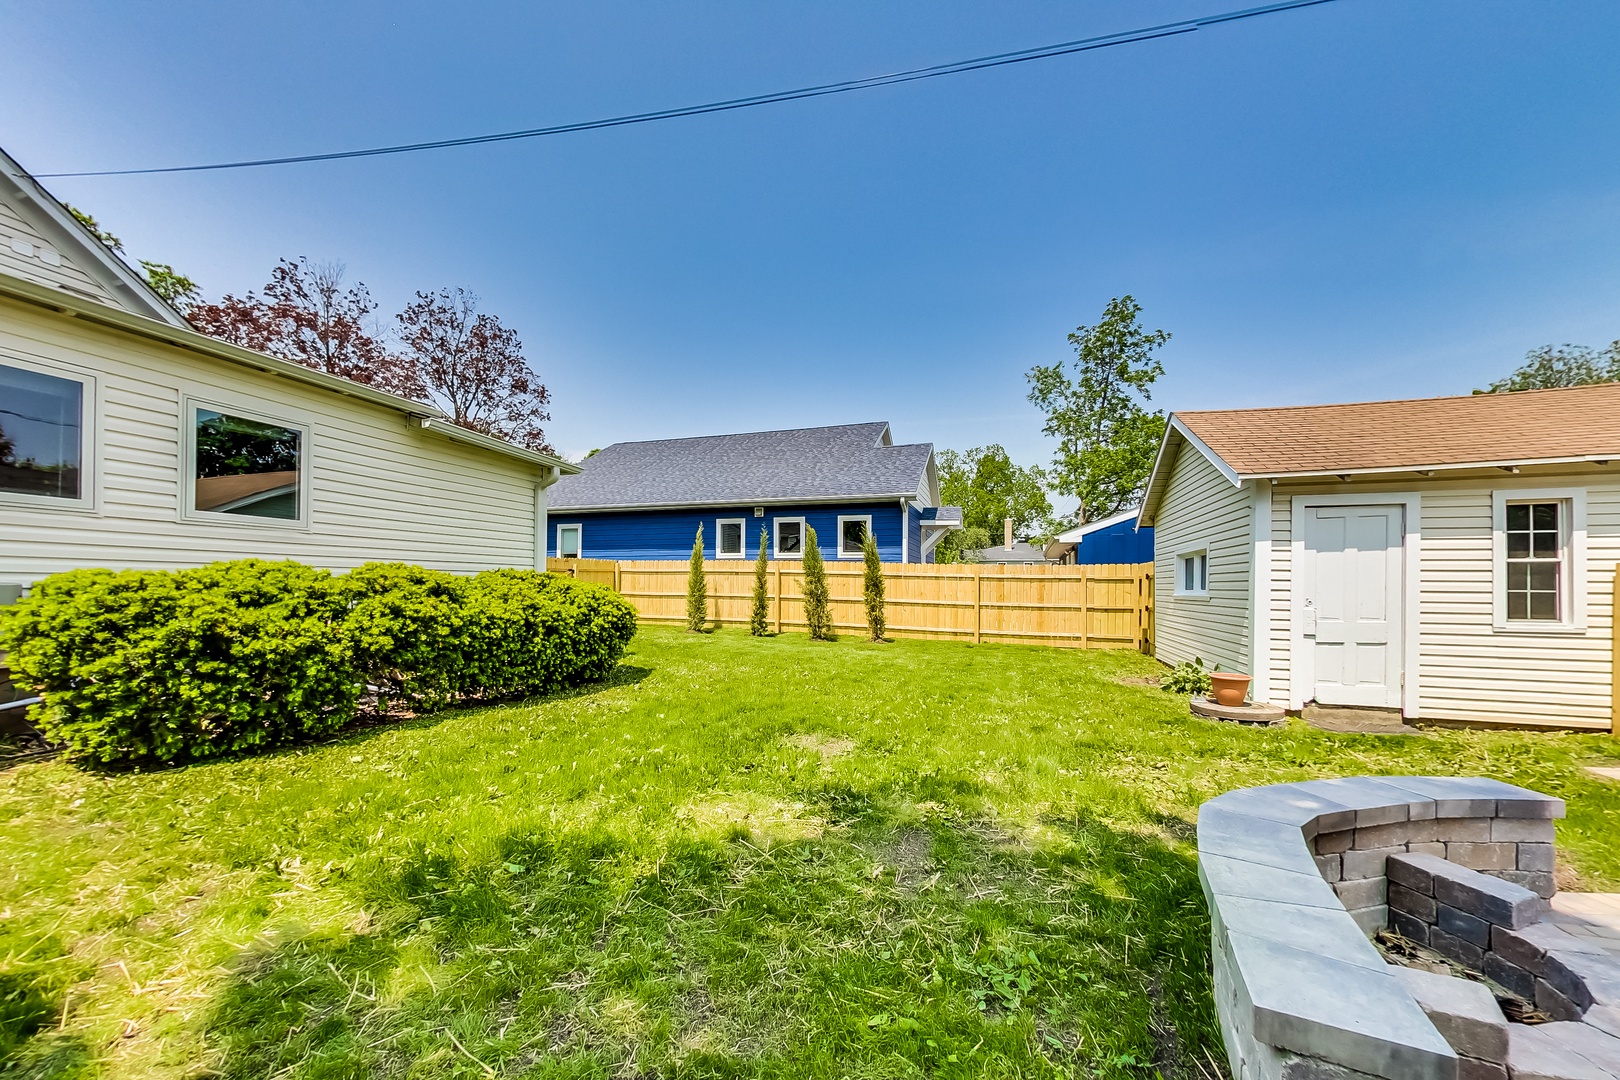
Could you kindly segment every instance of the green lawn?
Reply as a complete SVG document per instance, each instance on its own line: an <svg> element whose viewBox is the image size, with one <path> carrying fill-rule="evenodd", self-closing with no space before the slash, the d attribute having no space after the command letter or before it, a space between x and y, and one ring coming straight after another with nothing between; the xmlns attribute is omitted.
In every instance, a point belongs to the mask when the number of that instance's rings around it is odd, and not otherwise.
<svg viewBox="0 0 1620 1080"><path fill-rule="evenodd" d="M0 772L0 1077L663 1077L1212 1076L1221 1053L1209 991L1206 915L1197 885L1190 824L1200 801L1232 787L1320 775L1393 772L1486 774L1565 796L1571 812L1559 831L1565 857L1588 888L1620 888L1620 787L1589 778L1580 764L1616 760L1620 745L1606 736L1441 732L1425 738L1331 735L1301 725L1256 731L1190 719L1183 701L1140 684L1159 669L1139 655L918 642L813 644L800 637L697 636L645 628L611 684L521 706L450 712L268 757L142 773L98 773L51 761Z"/></svg>

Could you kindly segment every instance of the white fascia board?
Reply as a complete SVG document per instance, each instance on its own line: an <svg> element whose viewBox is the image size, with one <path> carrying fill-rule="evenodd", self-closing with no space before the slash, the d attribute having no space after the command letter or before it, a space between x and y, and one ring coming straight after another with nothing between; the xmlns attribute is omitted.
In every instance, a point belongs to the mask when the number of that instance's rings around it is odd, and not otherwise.
<svg viewBox="0 0 1620 1080"><path fill-rule="evenodd" d="M1178 417L1171 415L1170 424L1193 446L1200 451L1234 487L1241 487L1244 478L1180 421Z"/></svg>
<svg viewBox="0 0 1620 1080"><path fill-rule="evenodd" d="M1316 470L1305 472L1281 472L1245 474L1245 478L1276 480L1315 479L1329 479L1344 476L1367 476L1456 471L1480 469L1571 464L1606 464L1620 461L1619 453L1545 458L1520 458L1445 464L1414 464L1373 468Z"/></svg>
<svg viewBox="0 0 1620 1080"><path fill-rule="evenodd" d="M457 425L450 420L429 417L419 419L418 423L421 428L454 440L520 460L557 473L578 474L582 469L554 456L525 448L485 434Z"/></svg>
<svg viewBox="0 0 1620 1080"><path fill-rule="evenodd" d="M1138 527L1152 527L1159 495L1168 479L1167 470L1173 467L1173 442L1178 439L1194 447L1235 487L1241 487L1244 478L1201 440L1172 413L1166 426L1165 434L1151 470L1141 506L1137 514Z"/></svg>
<svg viewBox="0 0 1620 1080"><path fill-rule="evenodd" d="M1054 538L1054 542L1077 543L1086 535L1138 517L1140 509L1130 509L1107 518L1085 524L1059 534Z"/></svg>
<svg viewBox="0 0 1620 1080"><path fill-rule="evenodd" d="M914 494L905 491L845 496L806 498L742 498L723 500L695 501L649 504L609 504L578 506L552 506L554 513L585 513L652 510L729 508L749 506L845 505L870 501L879 502L911 498Z"/></svg>

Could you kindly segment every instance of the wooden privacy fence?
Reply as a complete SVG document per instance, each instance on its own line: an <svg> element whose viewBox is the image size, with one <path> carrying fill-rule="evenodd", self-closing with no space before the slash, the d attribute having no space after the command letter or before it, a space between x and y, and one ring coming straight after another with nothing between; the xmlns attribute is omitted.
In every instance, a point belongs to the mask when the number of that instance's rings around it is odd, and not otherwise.
<svg viewBox="0 0 1620 1080"><path fill-rule="evenodd" d="M894 636L1031 644L1077 648L1135 648L1151 653L1153 625L1153 563L1080 566L884 564L888 630ZM689 564L684 561L626 561L570 559L549 561L548 569L612 587L633 604L643 621L680 624L685 622L685 594ZM754 573L753 560L706 561L710 623L747 626L750 618ZM795 560L769 562L767 581L771 624L776 631L804 629L802 566ZM834 626L839 632L865 633L862 564L828 562L826 569Z"/></svg>

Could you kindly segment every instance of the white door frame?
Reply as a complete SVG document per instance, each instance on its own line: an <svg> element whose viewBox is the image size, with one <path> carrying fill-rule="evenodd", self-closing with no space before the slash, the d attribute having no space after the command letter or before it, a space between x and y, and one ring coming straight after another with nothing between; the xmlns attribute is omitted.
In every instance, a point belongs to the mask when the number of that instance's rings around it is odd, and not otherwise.
<svg viewBox="0 0 1620 1080"><path fill-rule="evenodd" d="M1306 647L1303 580L1304 552L1304 520L1310 508L1367 505L1403 505L1403 517L1402 668L1401 711L1406 718L1418 717L1419 675L1421 498L1419 492L1383 492L1379 493L1297 495L1292 498L1290 588L1292 614L1290 640L1290 708L1297 711L1314 695L1315 677L1314 650Z"/></svg>

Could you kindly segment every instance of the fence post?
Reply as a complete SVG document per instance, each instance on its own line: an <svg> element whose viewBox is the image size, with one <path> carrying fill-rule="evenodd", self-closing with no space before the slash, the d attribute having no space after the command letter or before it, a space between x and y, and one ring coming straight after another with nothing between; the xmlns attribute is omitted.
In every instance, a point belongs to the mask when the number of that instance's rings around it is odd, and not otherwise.
<svg viewBox="0 0 1620 1080"><path fill-rule="evenodd" d="M1081 647L1089 650L1091 615L1089 604L1089 565L1082 565L1080 579L1082 636Z"/></svg>
<svg viewBox="0 0 1620 1080"><path fill-rule="evenodd" d="M613 563L613 586L614 590L622 595L622 591L621 570L619 561L615 560Z"/></svg>
<svg viewBox="0 0 1620 1080"><path fill-rule="evenodd" d="M975 585L974 610L974 627L973 640L975 644L981 643L982 637L982 567L975 563L973 571Z"/></svg>

